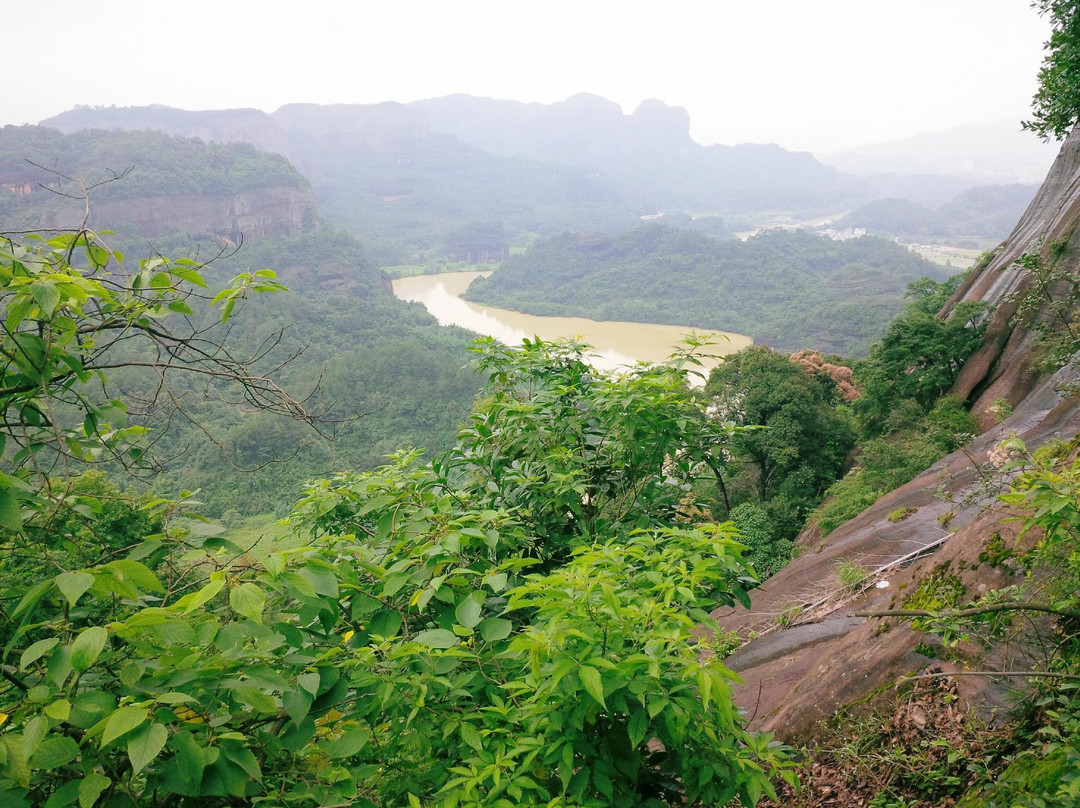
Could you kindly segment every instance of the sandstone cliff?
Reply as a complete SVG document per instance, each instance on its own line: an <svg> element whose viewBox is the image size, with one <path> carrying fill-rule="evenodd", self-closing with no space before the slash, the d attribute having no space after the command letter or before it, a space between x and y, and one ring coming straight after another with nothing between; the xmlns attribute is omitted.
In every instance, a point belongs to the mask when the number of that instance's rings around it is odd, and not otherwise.
<svg viewBox="0 0 1080 808"><path fill-rule="evenodd" d="M963 647L945 663L927 656L927 636L898 621L856 617L852 613L896 608L932 575L945 575L970 598L1013 582L1014 571L985 552L992 542L1009 542L1016 530L994 498L1000 484L987 460L989 451L1008 435L1018 435L1033 449L1053 439L1072 439L1080 429L1080 399L1074 394L1080 373L1075 363L1047 379L1039 373L1032 352L1037 337L1031 326L1045 311L1017 323L1017 300L1031 280L1013 264L1024 253L1038 252L1047 260L1054 249L1062 267L1075 275L1080 268L1080 253L1073 237L1080 218L1080 135L1075 134L1066 141L1041 189L1008 239L967 279L952 300L982 300L993 306L984 346L967 361L952 392L971 399L986 431L966 448L946 457L824 538L809 530L800 538L801 554L755 593L751 612L718 611L722 625L756 637L728 660L746 683L738 688L738 699L756 726L777 732L783 738L804 740L813 735L820 720L846 705L885 690L904 676L937 665L946 670L964 662L999 670L1004 659L982 659L976 647ZM1004 686L983 677L962 677L959 691L973 708L989 712L1004 703ZM837 577L838 562L854 563L873 573L870 588L857 595L846 592ZM1015 414L996 426L989 406L999 397L1012 403ZM901 521L890 521L887 516L903 508L911 515Z"/></svg>
<svg viewBox="0 0 1080 808"><path fill-rule="evenodd" d="M298 235L316 222L315 200L310 189L267 187L229 195L162 195L94 201L89 224L90 228L106 228L120 233L152 238L175 231L195 236L206 236L234 243L279 235L289 236ZM81 203L53 205L42 215L39 227L71 230L81 225L84 209Z"/></svg>

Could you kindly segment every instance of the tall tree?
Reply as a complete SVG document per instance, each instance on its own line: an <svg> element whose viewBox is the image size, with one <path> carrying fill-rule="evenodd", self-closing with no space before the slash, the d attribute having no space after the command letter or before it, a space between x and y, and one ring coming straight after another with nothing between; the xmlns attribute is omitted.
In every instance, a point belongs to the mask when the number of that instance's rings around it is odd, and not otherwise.
<svg viewBox="0 0 1080 808"><path fill-rule="evenodd" d="M740 426L760 428L753 431L742 432L733 437L731 451L751 464L755 472L755 487L759 501L763 502L778 492L782 484L799 486L799 496L816 497L837 477L847 454L854 444L854 436L848 422L834 409L839 400L835 384L827 375L812 375L785 355L765 346L752 346L728 358L712 372L705 389L716 415Z"/></svg>

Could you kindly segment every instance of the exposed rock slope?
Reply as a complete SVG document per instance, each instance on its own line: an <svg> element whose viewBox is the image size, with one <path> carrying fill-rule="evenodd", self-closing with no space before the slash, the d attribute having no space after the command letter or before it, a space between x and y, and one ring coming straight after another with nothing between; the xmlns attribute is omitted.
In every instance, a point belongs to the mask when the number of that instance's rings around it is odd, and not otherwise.
<svg viewBox="0 0 1080 808"><path fill-rule="evenodd" d="M1041 380L1031 354L1035 339L1029 322L1015 323L1016 296L1025 292L1027 278L1011 265L1025 252L1039 251L1048 258L1050 245L1072 237L1080 217L1080 137L1074 134L1065 144L1053 168L1019 224L986 266L971 275L955 299L981 300L995 306L984 347L968 360L953 392L972 397L987 429L990 403L1001 397L1013 403L1016 412L1000 425L992 426L966 448L946 457L822 539L810 530L801 537L802 554L754 594L752 611L718 613L724 626L759 635L728 660L744 679L737 696L756 724L788 738L805 739L822 718L936 662L924 654L927 637L902 623L850 616L855 612L898 608L932 573L947 574L968 598L1012 582L1010 567L992 564L983 550L999 535L1007 543L1016 530L994 499L997 488L986 454L1005 437L1015 433L1033 449L1054 438L1070 439L1080 431L1080 400L1070 393L1080 381L1080 373L1075 364ZM837 564L845 560L876 573L872 581L887 581L889 585L846 596L837 578ZM972 705L988 710L1002 703L1003 691L985 678L963 677L960 692ZM1075 274L1080 263L1080 251L1070 242L1059 264ZM966 648L969 662L993 668L1004 660L979 658L976 648ZM895 523L886 517L901 508L913 514Z"/></svg>

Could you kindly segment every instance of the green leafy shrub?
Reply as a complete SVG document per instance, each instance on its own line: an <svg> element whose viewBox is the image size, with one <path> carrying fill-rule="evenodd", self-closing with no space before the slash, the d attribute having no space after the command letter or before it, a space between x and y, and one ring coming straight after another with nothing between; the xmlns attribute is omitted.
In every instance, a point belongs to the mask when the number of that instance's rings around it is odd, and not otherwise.
<svg viewBox="0 0 1080 808"><path fill-rule="evenodd" d="M756 571L763 577L773 574L787 564L791 557L794 547L794 542L780 534L766 506L756 502L745 502L732 509L730 516L731 520L738 529L739 540L747 546L746 557Z"/></svg>
<svg viewBox="0 0 1080 808"><path fill-rule="evenodd" d="M28 587L0 592L14 630L4 650L0 703L0 804L7 806L240 805L269 803L287 806L725 805L736 798L748 806L773 793L772 776L792 777L783 753L768 736L749 733L731 700L732 673L720 661L731 640L710 641L700 630L716 605L746 604L754 580L732 525L675 526L688 491L710 452L721 452L732 431L712 425L676 365L641 367L615 378L598 374L582 361L583 347L536 342L517 351L483 342L480 365L491 381L456 449L426 464L412 451L377 471L314 482L293 513L298 539L252 555L228 541L166 529L112 559L48 573ZM23 515L43 499L28 475L0 477L9 530L25 534Z"/></svg>

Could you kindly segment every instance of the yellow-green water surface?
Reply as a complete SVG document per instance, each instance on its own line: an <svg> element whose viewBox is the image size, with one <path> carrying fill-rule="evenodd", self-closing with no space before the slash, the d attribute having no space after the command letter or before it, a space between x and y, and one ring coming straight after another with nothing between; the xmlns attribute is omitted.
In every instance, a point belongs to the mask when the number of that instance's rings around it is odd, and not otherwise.
<svg viewBox="0 0 1080 808"><path fill-rule="evenodd" d="M708 352L719 355L734 353L751 344L751 337L734 333L704 331L692 327L616 321L596 321L583 318L532 315L464 301L460 298L474 278L491 274L485 270L404 277L393 281L394 294L401 300L421 302L441 324L459 326L479 334L491 336L508 345L520 344L522 339L537 336L543 339L578 338L592 346L597 356L595 366L609 369L632 364L637 361L658 362L668 357L685 334L691 332L717 334L716 343Z"/></svg>

